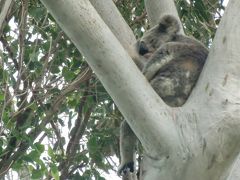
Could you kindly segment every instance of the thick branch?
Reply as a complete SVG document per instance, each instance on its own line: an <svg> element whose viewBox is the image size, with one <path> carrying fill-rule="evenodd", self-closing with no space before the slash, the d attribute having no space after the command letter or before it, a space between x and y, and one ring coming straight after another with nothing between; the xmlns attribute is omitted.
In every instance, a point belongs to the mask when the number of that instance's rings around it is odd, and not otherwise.
<svg viewBox="0 0 240 180"><path fill-rule="evenodd" d="M238 156L235 160L235 161L230 169L229 168L227 175L228 173L228 177L227 178L223 177L227 180L235 180L240 179L240 173L239 169L240 165L240 154L238 154Z"/></svg>
<svg viewBox="0 0 240 180"><path fill-rule="evenodd" d="M0 3L3 4L4 4L3 7L0 8L1 11L0 16L0 38L1 36L2 29L3 27L4 21L7 15L13 1L11 0L6 0Z"/></svg>
<svg viewBox="0 0 240 180"><path fill-rule="evenodd" d="M59 24L81 52L87 57L88 62L118 106L130 125L141 141L146 151L154 156L161 153L167 153L170 146L177 146L178 142L177 135L175 131L175 127L173 122L170 118L169 113L163 113L168 109L149 84L120 44L116 38L102 20L88 0L82 0L81 2L77 0L70 0L66 2L65 0L41 0L45 5Z"/></svg>
<svg viewBox="0 0 240 180"><path fill-rule="evenodd" d="M171 14L175 16L179 21L180 22L181 22L179 18L177 10L175 4L173 0L145 0L145 4L148 16L148 18L150 21L150 25L153 26L157 24L158 24L160 17L165 14ZM185 34L184 33L183 28L181 26L181 33Z"/></svg>
<svg viewBox="0 0 240 180"><path fill-rule="evenodd" d="M223 174L230 173L237 173L234 167L231 172L226 172L236 158L239 153L240 147L239 138L240 140L240 110L240 95L239 91L240 87L239 81L240 77L240 70L239 72L240 62L239 60L240 54L239 44L240 40L240 27L238 13L239 15L240 1L230 1L218 29L207 61L196 86L187 102L182 109L182 111L176 112L176 117L177 127L181 128L182 135L186 142L190 142L187 145L194 153L200 155L195 157L192 165L189 166L189 175L193 170L197 175L197 170L194 170L194 166L201 163L206 166L198 166L198 172L204 172L207 164L209 170L207 171L209 179L227 179L225 178L220 178ZM201 178L206 179L202 173ZM212 162L208 163L211 158ZM235 164L239 163L238 159Z"/></svg>
<svg viewBox="0 0 240 180"><path fill-rule="evenodd" d="M220 105L225 108L231 108L227 110L230 113L239 108L240 104L240 96L239 92L240 86L239 81L240 77L240 73L239 69L240 63L239 59L240 55L240 26L239 19L238 15L240 6L240 1L230 1L227 7L216 34L209 56L199 80L197 86L202 88L195 88L192 94L192 100L198 104L202 104L203 108L210 108L217 113L219 113L219 107ZM240 117L240 112L237 111L233 114ZM206 106L207 103L210 106Z"/></svg>
<svg viewBox="0 0 240 180"><path fill-rule="evenodd" d="M133 45L136 41L135 37L132 31L120 13L115 5L112 0L90 0L90 1L101 17L106 24L111 30L128 53L131 55L132 51Z"/></svg>

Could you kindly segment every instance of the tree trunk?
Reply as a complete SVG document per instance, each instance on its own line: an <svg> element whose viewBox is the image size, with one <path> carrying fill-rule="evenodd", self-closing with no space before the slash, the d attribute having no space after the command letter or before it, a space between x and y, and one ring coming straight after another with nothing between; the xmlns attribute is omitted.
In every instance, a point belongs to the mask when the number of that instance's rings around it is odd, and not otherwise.
<svg viewBox="0 0 240 180"><path fill-rule="evenodd" d="M208 60L196 86L186 104L180 108L171 108L165 105L154 91L133 62L130 57L116 37L118 33L113 34L109 27L104 22L88 0L71 0L67 1L63 0L41 0L45 5L59 24L76 46L85 56L88 62L111 96L143 145L146 154L143 160L143 173L141 179L154 180L162 179L165 180L174 180L178 179L191 180L217 180L222 179L233 180L235 176L239 175L237 171L239 168L239 158L237 159L239 152L240 144L239 140L240 136L240 95L239 91L240 67L239 59L240 53L240 27L238 13L240 6L240 1L230 1L215 38ZM170 5L173 2L168 1Z"/></svg>

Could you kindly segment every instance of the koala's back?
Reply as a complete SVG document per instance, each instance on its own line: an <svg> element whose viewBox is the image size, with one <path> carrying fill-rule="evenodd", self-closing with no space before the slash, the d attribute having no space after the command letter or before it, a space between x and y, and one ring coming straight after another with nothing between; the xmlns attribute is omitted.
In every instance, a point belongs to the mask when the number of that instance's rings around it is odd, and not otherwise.
<svg viewBox="0 0 240 180"><path fill-rule="evenodd" d="M182 106L186 101L196 83L199 76L201 72L206 59L208 54L208 50L200 43L193 39L184 36L180 36L177 40L176 47L174 46L174 42L171 43L167 50L169 54L164 58L171 58L170 62L163 66L158 71L150 81L150 83L154 89L164 101L167 105L174 107ZM162 53L161 48L154 53ZM179 41L183 45L179 46ZM171 47L174 47L172 50Z"/></svg>
<svg viewBox="0 0 240 180"><path fill-rule="evenodd" d="M159 71L150 82L153 88L157 93L164 101L168 105L173 107L177 107L183 105L187 99L194 85L197 80L200 70L199 66L196 64L191 62L191 60L185 60L185 61L173 64L172 63L167 66L166 67L163 71Z"/></svg>

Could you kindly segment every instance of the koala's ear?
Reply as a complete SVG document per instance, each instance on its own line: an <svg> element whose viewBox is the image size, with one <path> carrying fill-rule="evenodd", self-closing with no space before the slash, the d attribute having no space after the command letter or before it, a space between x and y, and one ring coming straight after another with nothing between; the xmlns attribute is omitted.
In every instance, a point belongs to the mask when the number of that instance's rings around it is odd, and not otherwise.
<svg viewBox="0 0 240 180"><path fill-rule="evenodd" d="M158 30L161 32L168 33L172 33L171 34L179 32L180 28L180 25L178 21L174 16L170 15L165 15L161 17L160 21L158 27L159 25Z"/></svg>

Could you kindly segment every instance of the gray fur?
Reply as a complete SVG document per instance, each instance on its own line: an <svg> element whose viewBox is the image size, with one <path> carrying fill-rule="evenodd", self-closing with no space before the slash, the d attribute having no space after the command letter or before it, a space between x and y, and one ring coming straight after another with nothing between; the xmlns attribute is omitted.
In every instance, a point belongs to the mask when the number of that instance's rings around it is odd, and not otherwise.
<svg viewBox="0 0 240 180"><path fill-rule="evenodd" d="M165 15L160 20L159 24L144 33L143 37L137 42L136 47L139 54L139 62L141 59L141 66L138 66L150 83L156 92L163 100L166 104L172 107L176 107L181 106L185 103L197 81L198 78L201 72L206 59L208 55L208 51L202 43L192 38L179 34L180 26L176 18L170 15ZM121 160L121 164L119 168L119 173L125 172L128 169L135 169L131 167L127 167L127 164L134 164L133 160L135 147L133 133L130 128L125 128L129 125L124 121L122 126L128 131L121 130L121 137L128 137L128 139L120 138ZM126 153L131 152L131 155Z"/></svg>

